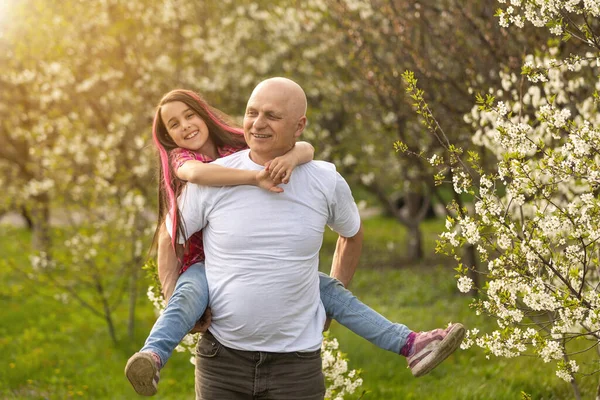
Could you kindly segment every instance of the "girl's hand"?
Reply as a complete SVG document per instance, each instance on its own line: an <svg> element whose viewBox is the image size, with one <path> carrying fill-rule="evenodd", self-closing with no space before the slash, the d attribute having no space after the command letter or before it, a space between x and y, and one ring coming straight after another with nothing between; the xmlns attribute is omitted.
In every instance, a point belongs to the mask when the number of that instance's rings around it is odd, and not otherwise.
<svg viewBox="0 0 600 400"><path fill-rule="evenodd" d="M269 172L272 179L279 180L286 185L289 181L293 171L299 163L298 158L289 152L284 155L276 158L267 163L265 169Z"/></svg>
<svg viewBox="0 0 600 400"><path fill-rule="evenodd" d="M271 191L271 192L280 193L284 191L284 190L276 185L282 183L280 179L273 179L267 169L268 165L265 168L257 173L256 180L256 185L261 188Z"/></svg>
<svg viewBox="0 0 600 400"><path fill-rule="evenodd" d="M211 323L212 319L212 314L211 309L209 306L201 317L197 322L190 332L191 333L205 333L209 327Z"/></svg>

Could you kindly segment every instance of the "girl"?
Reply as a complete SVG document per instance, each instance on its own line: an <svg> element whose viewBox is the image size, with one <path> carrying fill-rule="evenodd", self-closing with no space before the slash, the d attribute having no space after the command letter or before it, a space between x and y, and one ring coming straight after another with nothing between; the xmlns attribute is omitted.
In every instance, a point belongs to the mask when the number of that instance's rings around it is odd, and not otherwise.
<svg viewBox="0 0 600 400"><path fill-rule="evenodd" d="M211 107L194 92L183 90L174 90L163 97L157 109L153 126L153 140L160 154L159 215L155 239L158 243L158 268L165 298L169 299L168 305L155 324L143 348L129 359L125 369L125 374L138 394L151 396L156 393L160 370L183 337L191 330L207 308L209 292L204 269L204 256L201 233L194 234L188 241L183 257L177 254L175 240L183 229L177 206L177 196L187 181L202 185L216 186L250 184L275 192L283 191L276 185L288 182L296 165L312 160L314 148L308 143L300 142L286 154L273 160L261 172L236 170L207 163L246 148L242 131L229 123L225 115ZM321 299L327 315L379 347L408 357L409 366L415 376L425 375L458 348L464 334L464 326L455 324L445 329L419 333L411 332L406 326L389 321L362 303L337 280L320 273L320 287ZM171 215L172 224L166 228L164 221L167 213ZM181 258L181 269L176 268Z"/></svg>

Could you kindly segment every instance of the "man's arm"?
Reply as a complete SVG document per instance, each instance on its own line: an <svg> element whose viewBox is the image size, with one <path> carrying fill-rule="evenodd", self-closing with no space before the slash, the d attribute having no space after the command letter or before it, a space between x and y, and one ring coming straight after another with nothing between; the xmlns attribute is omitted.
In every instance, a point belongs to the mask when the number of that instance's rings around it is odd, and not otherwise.
<svg viewBox="0 0 600 400"><path fill-rule="evenodd" d="M158 241L157 261L158 267L158 274L162 289L163 296L167 302L172 295L178 279L180 266L176 254L175 249L172 247L171 238L164 223L162 225L159 232Z"/></svg>
<svg viewBox="0 0 600 400"><path fill-rule="evenodd" d="M347 288L354 274L358 264L362 249L363 235L362 222L358 231L353 237L347 237L339 236L333 258L330 275L339 280Z"/></svg>

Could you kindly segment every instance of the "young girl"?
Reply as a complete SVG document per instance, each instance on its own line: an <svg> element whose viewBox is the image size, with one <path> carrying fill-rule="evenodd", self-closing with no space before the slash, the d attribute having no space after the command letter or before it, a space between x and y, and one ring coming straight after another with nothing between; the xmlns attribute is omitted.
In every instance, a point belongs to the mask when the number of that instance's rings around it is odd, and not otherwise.
<svg viewBox="0 0 600 400"><path fill-rule="evenodd" d="M225 115L211 107L194 92L183 90L174 90L163 97L157 109L153 126L153 138L160 154L159 216L155 238L158 242L158 255L159 275L168 305L155 324L143 348L128 360L125 370L125 374L138 394L150 396L156 393L160 370L184 336L192 329L208 307L209 292L204 269L204 256L201 233L197 233L189 239L178 270L179 258L176 251L175 239L183 230L177 207L177 196L187 181L202 185L215 186L250 184L275 192L283 191L276 185L288 182L296 165L313 160L313 150L311 144L300 142L286 154L273 160L261 172L237 170L207 163L246 148L242 131L229 123ZM320 295L327 315L379 347L408 357L409 366L414 376L421 376L432 370L458 347L464 335L464 327L457 323L446 328L422 333L412 332L404 325L391 322L361 302L337 280L320 273ZM173 217L171 226L166 227L164 221L168 212Z"/></svg>

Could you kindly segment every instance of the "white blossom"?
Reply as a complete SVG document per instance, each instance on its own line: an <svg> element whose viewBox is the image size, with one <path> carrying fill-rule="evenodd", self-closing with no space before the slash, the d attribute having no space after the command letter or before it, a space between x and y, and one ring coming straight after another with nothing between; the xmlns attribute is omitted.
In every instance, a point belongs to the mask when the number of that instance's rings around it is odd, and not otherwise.
<svg viewBox="0 0 600 400"><path fill-rule="evenodd" d="M472 289L473 285L473 280L470 278L466 276L461 276L458 280L458 289L463 293L467 293Z"/></svg>

